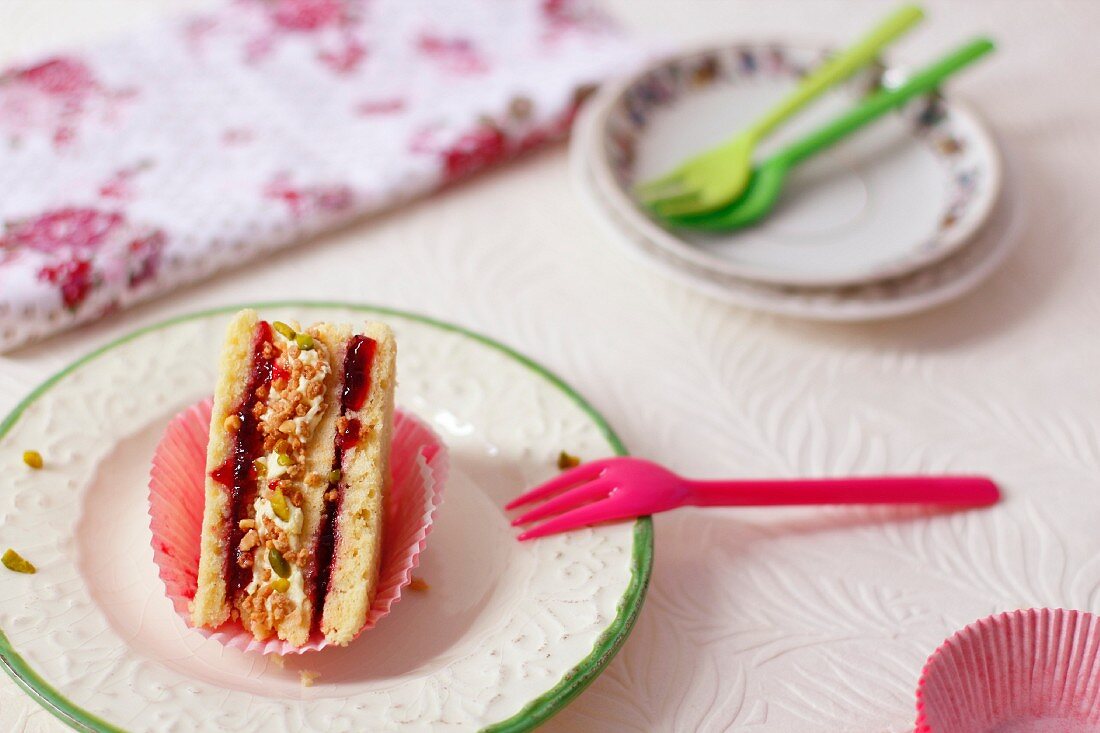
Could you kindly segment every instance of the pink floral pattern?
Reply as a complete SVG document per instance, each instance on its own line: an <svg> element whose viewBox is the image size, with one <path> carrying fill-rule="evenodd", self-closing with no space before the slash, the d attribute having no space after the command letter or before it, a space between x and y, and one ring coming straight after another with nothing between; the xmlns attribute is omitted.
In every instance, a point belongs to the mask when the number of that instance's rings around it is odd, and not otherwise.
<svg viewBox="0 0 1100 733"><path fill-rule="evenodd" d="M76 138L79 126L86 116L98 107L105 116L110 116L117 103L133 95L129 90L109 90L99 81L86 63L73 56L58 56L27 66L10 68L0 73L0 131L6 133L13 144L18 144L24 135L39 132L47 132L56 147L64 147Z"/></svg>
<svg viewBox="0 0 1100 733"><path fill-rule="evenodd" d="M295 185L290 174L286 172L279 172L264 188L265 197L284 203L295 220L318 214L337 214L347 211L353 206L355 198L353 189L345 184L311 185Z"/></svg>
<svg viewBox="0 0 1100 733"><path fill-rule="evenodd" d="M131 226L120 212L91 209L68 208L46 212L36 217L6 224L0 239L0 266L26 256L39 262L36 273L37 279L55 286L65 307L73 311L81 306L92 291L108 282L120 283L124 288L134 289L156 277L167 236L160 230Z"/></svg>
<svg viewBox="0 0 1100 733"><path fill-rule="evenodd" d="M306 37L314 46L314 55L317 60L336 74L354 73L369 55L360 33L365 14L365 0L241 0L245 5L253 7L267 18L266 27L246 44L246 59L253 64L259 63L272 53L283 39L289 37Z"/></svg>
<svg viewBox="0 0 1100 733"><path fill-rule="evenodd" d="M603 33L613 29L607 18L576 0L541 0L540 9L545 25L542 41L551 45L573 33Z"/></svg>
<svg viewBox="0 0 1100 733"><path fill-rule="evenodd" d="M112 173L99 187L98 191L100 198L123 201L135 198L134 180L143 172L152 167L152 161L142 161L134 165L121 168Z"/></svg>
<svg viewBox="0 0 1100 733"><path fill-rule="evenodd" d="M241 263L301 237L459 181L565 135L577 106L564 95L641 62L641 55L593 16L586 0L225 0L209 10L92 47L0 69L0 350L168 290L231 263Z"/></svg>
<svg viewBox="0 0 1100 733"><path fill-rule="evenodd" d="M219 24L217 18L207 15L198 15L186 20L182 26L182 30L186 45L193 54L198 55L202 53L206 41L218 28Z"/></svg>
<svg viewBox="0 0 1100 733"><path fill-rule="evenodd" d="M567 135L584 98L593 90L589 87L581 87L577 92L572 103L560 114L545 124L533 126L527 123L532 112L530 100L521 97L513 99L507 116L500 122L485 118L479 119L475 125L458 136L451 144L441 145L434 142L441 132L435 128L421 128L410 137L409 149L412 153L435 155L441 163L445 184L453 183L510 158L521 155Z"/></svg>
<svg viewBox="0 0 1100 733"><path fill-rule="evenodd" d="M239 127L231 127L224 130L221 137L222 143L226 146L233 146L246 145L255 139L255 132L251 129Z"/></svg>
<svg viewBox="0 0 1100 733"><path fill-rule="evenodd" d="M74 58L59 57L49 59L36 65L10 71L11 78L38 90L44 94L78 103L86 96L98 90L99 85L86 65Z"/></svg>
<svg viewBox="0 0 1100 733"><path fill-rule="evenodd" d="M455 75L475 75L488 73L489 65L475 45L471 40L459 37L445 37L432 33L425 32L419 37L417 45L420 53L438 65L442 69Z"/></svg>
<svg viewBox="0 0 1100 733"><path fill-rule="evenodd" d="M272 20L278 27L293 31L314 31L324 27L337 26L347 22L348 10L347 3L342 0L266 0Z"/></svg>
<svg viewBox="0 0 1100 733"><path fill-rule="evenodd" d="M445 177L448 183L459 180L505 159L509 152L509 142L502 130L489 122L483 122L462 136L452 145L443 150L441 154Z"/></svg>
<svg viewBox="0 0 1100 733"><path fill-rule="evenodd" d="M390 97L392 98L367 100L360 102L356 108L356 113L362 116L387 115L403 112L407 108L407 104L405 100L399 97Z"/></svg>

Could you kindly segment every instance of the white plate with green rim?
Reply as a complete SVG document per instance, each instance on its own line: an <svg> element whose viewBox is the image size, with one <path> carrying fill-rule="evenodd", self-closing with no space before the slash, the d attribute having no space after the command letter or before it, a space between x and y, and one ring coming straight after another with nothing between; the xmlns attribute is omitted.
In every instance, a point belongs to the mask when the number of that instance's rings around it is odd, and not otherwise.
<svg viewBox="0 0 1100 733"><path fill-rule="evenodd" d="M0 660L17 683L58 718L79 730L251 731L531 730L564 706L597 676L627 637L642 603L652 564L652 525L648 519L584 530L526 544L517 543L501 506L519 491L556 473L555 457L563 449L587 458L625 452L609 426L584 400L550 372L506 347L456 326L404 312L351 304L290 302L252 305L268 318L357 321L376 317L395 328L399 349L398 404L432 423L451 451L451 480L418 574L430 585L426 592L406 592L391 614L350 646L278 660L225 648L187 628L166 599L152 557L146 508L149 458L165 424L179 409L211 393L223 330L235 307L188 315L133 333L77 361L41 385L0 424L0 462L8 479L0 500L5 542L38 566L35 575L7 574L0 603ZM23 450L40 450L46 466L37 472L22 465ZM301 686L300 670L320 673L313 687Z"/></svg>
<svg viewBox="0 0 1100 733"><path fill-rule="evenodd" d="M657 246L707 272L784 286L817 287L849 286L901 276L944 259L963 247L991 216L1002 182L1001 160L994 139L974 112L949 97L935 96L914 101L795 169L774 211L759 225L727 233L707 233L666 227L634 201L631 191L636 183L654 178L688 157L719 142L761 114L785 94L802 73L820 63L827 51L819 46L776 43L733 43L685 53L659 62L625 80L601 90L595 103L595 132L586 149L594 177L610 207ZM762 143L757 156L762 158L852 106L869 87L867 75L831 91ZM904 70L892 68L883 77L889 84L904 76Z"/></svg>

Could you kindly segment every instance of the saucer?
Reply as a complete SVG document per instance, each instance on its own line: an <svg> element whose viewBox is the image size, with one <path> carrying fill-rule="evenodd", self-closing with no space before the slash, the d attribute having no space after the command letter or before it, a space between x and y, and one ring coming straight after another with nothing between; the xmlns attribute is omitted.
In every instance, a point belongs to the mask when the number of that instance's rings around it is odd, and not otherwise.
<svg viewBox="0 0 1100 733"><path fill-rule="evenodd" d="M578 118L570 150L573 181L588 209L610 238L635 259L678 282L714 298L751 309L805 319L827 321L867 321L898 317L926 310L966 295L992 274L1018 243L1026 215L1018 187L1012 186L1010 175L986 226L953 254L907 275L843 287L804 287L772 284L719 273L654 242L651 230L638 227L636 220L626 218L606 200L591 169L590 142L597 132L598 105L589 105ZM1011 159L1007 159L1005 168L1011 173Z"/></svg>
<svg viewBox="0 0 1100 733"><path fill-rule="evenodd" d="M630 193L635 184L661 175L691 155L725 140L786 94L800 75L820 62L826 51L808 46L745 43L702 50L668 59L601 91L592 102L595 129L586 146L593 178L609 208L655 245L706 272L775 284L814 287L846 286L897 277L948 257L966 244L991 215L1001 186L1002 168L995 142L980 120L963 105L940 94L914 101L797 167L773 213L760 225L723 234L670 228L639 205ZM759 160L850 107L881 78L869 71L823 96L764 142L757 151ZM895 86L906 72L893 68L880 75L883 83Z"/></svg>

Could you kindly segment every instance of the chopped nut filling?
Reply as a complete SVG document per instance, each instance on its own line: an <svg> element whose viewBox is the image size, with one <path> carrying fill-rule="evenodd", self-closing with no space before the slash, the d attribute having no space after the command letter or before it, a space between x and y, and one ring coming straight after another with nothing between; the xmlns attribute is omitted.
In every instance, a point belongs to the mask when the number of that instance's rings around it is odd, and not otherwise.
<svg viewBox="0 0 1100 733"><path fill-rule="evenodd" d="M276 376L259 397L253 412L259 420L265 456L254 463L261 487L251 510L253 516L240 522L241 529L247 530L239 545L239 561L243 567L252 567L252 578L238 604L241 620L259 639L269 638L281 623L299 613L305 622L309 612L303 571L309 559L309 551L303 544L302 480L311 482L305 471L305 449L311 434L325 411L325 383L330 369L324 345L311 334L296 332L297 324L279 324L269 353L281 352L275 361Z"/></svg>
<svg viewBox="0 0 1100 733"><path fill-rule="evenodd" d="M242 539L240 545L240 549L243 551L251 550L259 544L259 538L255 529L249 529Z"/></svg>

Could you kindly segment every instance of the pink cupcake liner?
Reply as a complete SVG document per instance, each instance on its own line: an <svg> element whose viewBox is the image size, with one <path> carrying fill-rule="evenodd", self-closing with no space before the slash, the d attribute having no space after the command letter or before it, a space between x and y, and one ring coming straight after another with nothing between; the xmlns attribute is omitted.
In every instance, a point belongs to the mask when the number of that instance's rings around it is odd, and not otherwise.
<svg viewBox="0 0 1100 733"><path fill-rule="evenodd" d="M212 404L211 398L184 409L171 421L154 454L150 477L150 512L154 558L175 611L191 626L189 604L196 591L205 490L205 464ZM396 410L391 453L392 485L386 500L384 534L378 589L361 632L373 627L401 597L402 589L410 583L440 504L449 466L447 451L441 439L422 421L401 409ZM196 631L229 647L265 654L289 654L320 650L328 644L317 630L305 645L296 648L277 638L260 643L237 622L231 622L214 631L200 627Z"/></svg>
<svg viewBox="0 0 1100 733"><path fill-rule="evenodd" d="M917 691L917 733L1081 733L1100 731L1100 617L1084 612L1059 609L1032 609L1002 613L976 622L959 631L936 650L925 665Z"/></svg>

